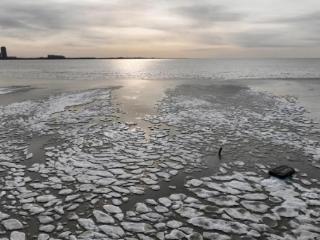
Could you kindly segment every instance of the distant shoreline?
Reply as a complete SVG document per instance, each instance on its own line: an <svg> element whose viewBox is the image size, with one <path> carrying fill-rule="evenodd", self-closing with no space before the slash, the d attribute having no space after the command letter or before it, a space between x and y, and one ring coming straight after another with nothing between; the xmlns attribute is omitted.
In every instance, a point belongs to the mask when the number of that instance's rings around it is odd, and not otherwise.
<svg viewBox="0 0 320 240"><path fill-rule="evenodd" d="M101 58L95 57L78 57L72 58L68 57L64 58L49 58L41 57L39 58L12 58L0 59L0 61L2 60L6 61L23 60L128 60L150 59L188 59L186 58L160 58L152 57L148 58L142 57L105 57Z"/></svg>
<svg viewBox="0 0 320 240"><path fill-rule="evenodd" d="M102 58L96 57L76 57L56 58L39 57L33 58L23 58L9 57L5 59L1 58L0 57L0 62L3 61L25 60L133 60L146 59L144 60L153 59L157 60L162 59L173 59L171 60L178 59L184 59L205 60L280 60L303 59L310 60L308 59L315 60L320 59L320 57L306 58L303 57L299 58L290 58L286 57L276 58L202 58L174 57L170 58L163 57L165 58L155 57L100 57Z"/></svg>

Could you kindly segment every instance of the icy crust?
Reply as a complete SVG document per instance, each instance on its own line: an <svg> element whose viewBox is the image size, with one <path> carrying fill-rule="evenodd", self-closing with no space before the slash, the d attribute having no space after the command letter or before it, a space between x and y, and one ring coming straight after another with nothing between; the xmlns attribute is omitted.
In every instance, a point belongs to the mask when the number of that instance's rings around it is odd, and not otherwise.
<svg viewBox="0 0 320 240"><path fill-rule="evenodd" d="M118 108L112 104L112 89L99 89L61 94L37 101L27 101L0 107L1 122L0 127L0 197L1 201L0 220L0 238L23 239L159 239L233 239L248 237L252 239L313 239L319 235L319 182L300 174L293 181L283 182L265 177L266 168L271 166L256 165L262 170L245 171L249 162L237 161L252 155L254 159L263 157L260 152L269 152L264 143L254 144L259 139L250 133L246 143L240 135L259 127L232 129L228 118L223 124L224 109L234 107L240 113L232 118L243 116L241 98L251 103L259 100L261 96L245 97L248 93L244 88L239 92L233 89L231 96L224 97L212 93L210 87L206 96L201 88L199 96L187 96L188 89L177 88L159 107L160 115L149 118L154 124L147 142L143 130L136 126L122 122L117 119ZM209 177L191 177L170 196L165 190L161 197L137 202L131 210L125 211L123 205L129 201L135 202L135 196L141 195L145 198L153 197L152 191L161 191L160 183L167 182L174 188L173 177L196 172L205 168L204 154L216 153L215 145L227 143L229 150L222 152L233 164L222 163L216 176L210 171ZM302 138L310 126L304 120L298 128ZM272 149L275 157L283 157L284 144L280 149ZM48 138L39 144L40 152L32 152L34 142ZM262 110L249 104L246 109L262 114ZM249 153L245 145L255 146L258 150ZM273 110L276 99L270 99L268 107ZM170 128L161 126L160 122L166 122L176 128ZM216 112L216 118L205 114ZM293 149L289 156L298 155ZM228 155L233 148L237 150ZM274 127L270 122L270 130ZM148 190L150 195L144 196Z"/></svg>
<svg viewBox="0 0 320 240"><path fill-rule="evenodd" d="M169 136L169 129L154 129L147 143L142 129L116 121L117 108L112 105L111 98L112 91L107 89L96 89L87 91L61 94L37 101L27 101L0 107L1 125L0 178L3 218L13 218L22 223L28 238L35 237L28 229L32 228L41 233L40 238L57 237L61 232L70 231L71 239L76 235L74 229L83 230L96 230L93 220L88 218L92 214L98 223L103 223L102 232L113 232L112 237L123 235L120 227L113 226L114 222L122 219L123 215L119 206L129 200L130 195L140 195L150 188L156 191L160 189L159 181L168 181L180 171L202 167L200 163L201 155L200 148L193 146L193 142L186 140L181 136ZM49 137L40 147L44 151L35 157L29 145L35 140ZM137 226L128 224L121 227L131 229ZM8 236L9 231L5 231L1 234ZM85 233L83 239L91 239ZM105 207L109 205L114 207Z"/></svg>
<svg viewBox="0 0 320 240"><path fill-rule="evenodd" d="M186 191L169 195L156 199L147 199L143 202L136 203L133 209L125 212L113 205L103 205L104 212L93 211L94 218L82 219L77 220L84 231L76 238L81 239L183 239L258 239L275 240L312 240L320 238L320 199L319 181L313 183L313 186L306 187L301 181L302 176L298 175L295 179L285 181L266 176L263 165L255 166L255 172L249 172L235 164L225 165L227 172L219 172L214 175L197 179L191 179L185 182ZM234 200L231 206L228 201L214 202L218 199L229 199ZM235 196L234 191L239 191Z"/></svg>
<svg viewBox="0 0 320 240"><path fill-rule="evenodd" d="M13 91L9 88L0 88L0 95L6 94L11 92Z"/></svg>
<svg viewBox="0 0 320 240"><path fill-rule="evenodd" d="M225 136L225 138L219 140L221 144L233 142L243 139L256 141L257 140L262 141L266 144L272 144L276 146L281 146L285 145L294 150L302 152L316 167L320 168L320 150L319 135L320 131L319 126L314 123L305 117L305 109L297 104L296 100L292 97L277 97L267 93L257 92L250 89L233 86L195 86L183 85L167 92L167 98L160 102L158 108L162 114L153 116L150 115L145 117L146 120L156 124L161 123L180 128L192 130L204 136L211 135L216 135Z"/></svg>
<svg viewBox="0 0 320 240"><path fill-rule="evenodd" d="M0 95L2 95L16 92L25 90L29 90L31 88L28 86L12 86L10 87L0 87Z"/></svg>
<svg viewBox="0 0 320 240"><path fill-rule="evenodd" d="M51 129L50 125L54 125L57 120L57 124L64 124L79 123L80 117L84 121L98 114L93 108L86 108L85 111L76 112L69 108L84 105L96 101L100 101L102 106L103 105L102 101L110 99L110 91L101 91L101 89L88 91L75 93L67 93L55 96L52 96L45 100L41 101L27 101L11 104L0 108L0 118L7 120L11 124L18 124L19 126L23 126L33 131L37 131L40 133L47 133ZM106 101L105 104L111 104Z"/></svg>

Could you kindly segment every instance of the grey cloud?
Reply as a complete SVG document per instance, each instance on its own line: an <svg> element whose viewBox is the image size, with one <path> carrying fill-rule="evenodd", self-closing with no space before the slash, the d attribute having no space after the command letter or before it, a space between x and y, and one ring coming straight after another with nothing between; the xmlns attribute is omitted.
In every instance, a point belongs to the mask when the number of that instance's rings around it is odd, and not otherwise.
<svg viewBox="0 0 320 240"><path fill-rule="evenodd" d="M316 46L320 44L320 12L310 12L312 13L303 14L295 16L287 17L279 17L260 20L255 22L257 31L255 32L252 31L235 34L235 37L239 43L240 42L242 46L251 47L304 47ZM270 29L270 27L265 27L271 24L273 25L273 29Z"/></svg>
<svg viewBox="0 0 320 240"><path fill-rule="evenodd" d="M231 42L233 42L240 46L248 48L280 48L312 46L316 46L317 42L311 39L305 39L303 36L299 35L294 36L290 34L290 31L284 32L286 31L281 31L273 30L275 31L268 30L252 30L252 31L236 33L235 34L231 34L230 38Z"/></svg>
<svg viewBox="0 0 320 240"><path fill-rule="evenodd" d="M176 44L178 48L182 46L192 49L213 49L217 46L224 47L229 46L249 49L256 48L279 48L313 46L319 45L320 37L320 12L305 11L300 16L282 17L266 19L274 14L273 9L267 9L263 16L256 14L256 10L249 5L244 8L239 7L244 3L248 4L249 0L241 1L204 0L197 2L190 0L178 0L174 1L168 0L159 1L155 0L119 0L115 1L111 0L62 0L1 0L0 15L0 29L1 33L0 40L14 39L22 43L27 42L32 45L33 40L42 43L68 47L90 48L109 47L122 45L133 48L143 42L160 46L163 42L164 48Z"/></svg>
<svg viewBox="0 0 320 240"><path fill-rule="evenodd" d="M314 43L315 40L317 44L320 44L319 40L320 36L320 11L302 15L294 17L288 18L279 19L278 22L280 23L284 23L293 28L296 32L300 32L301 34L308 43Z"/></svg>
<svg viewBox="0 0 320 240"><path fill-rule="evenodd" d="M267 19L266 22L287 23L308 23L306 24L320 23L320 11L316 11L316 12L309 13L296 16L292 17L285 17L275 18L268 21Z"/></svg>
<svg viewBox="0 0 320 240"><path fill-rule="evenodd" d="M29 34L31 35L38 32L44 31L48 34L53 31L62 30L68 28L72 22L72 15L68 14L71 6L68 7L59 5L50 4L43 2L34 2L26 1L21 3L9 2L1 4L0 13L0 28L6 31L20 31L22 35Z"/></svg>
<svg viewBox="0 0 320 240"><path fill-rule="evenodd" d="M258 24L273 24L285 26L288 28L292 29L293 31L304 32L309 31L310 34L318 34L319 37L320 35L320 11L316 11L318 12L313 12L305 14L295 16L287 17L280 17L268 19L265 19L257 21Z"/></svg>
<svg viewBox="0 0 320 240"><path fill-rule="evenodd" d="M222 6L216 5L204 5L192 4L194 5L182 6L178 7L174 9L174 12L180 15L188 18L193 21L203 24L206 23L225 22L234 21L238 21L244 18L243 14L231 11L226 8Z"/></svg>
<svg viewBox="0 0 320 240"><path fill-rule="evenodd" d="M19 36L28 37L46 35L49 37L58 33L67 32L71 35L86 36L93 39L103 37L99 36L99 32L94 32L93 28L125 28L136 27L145 23L137 21L139 17L144 11L143 9L150 7L151 0L142 2L135 0L131 1L131 3L127 3L123 0L117 1L116 3L110 2L82 2L70 1L62 3L56 0L40 1L34 1L26 0L21 2L4 0L1 4L0 13L0 29L3 34L10 36ZM88 35L95 35L92 37Z"/></svg>
<svg viewBox="0 0 320 240"><path fill-rule="evenodd" d="M288 42L280 38L282 38L282 37L280 33L276 33L270 32L272 33L265 32L261 32L255 31L257 32L244 32L233 34L231 37L232 42L236 43L241 46L249 48L266 47L279 47L288 46Z"/></svg>
<svg viewBox="0 0 320 240"><path fill-rule="evenodd" d="M1 13L0 20L0 27L3 29L8 29L13 28L17 29L24 28L26 25L20 20L15 19L13 18L9 18L5 16L2 14Z"/></svg>

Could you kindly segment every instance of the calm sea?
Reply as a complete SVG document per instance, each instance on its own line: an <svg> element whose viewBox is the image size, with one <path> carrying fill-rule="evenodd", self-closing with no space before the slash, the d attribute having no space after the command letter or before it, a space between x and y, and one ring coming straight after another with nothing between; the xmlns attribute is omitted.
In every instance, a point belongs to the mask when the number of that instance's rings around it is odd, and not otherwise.
<svg viewBox="0 0 320 240"><path fill-rule="evenodd" d="M123 94L129 101L140 98L141 103L146 102L146 98L150 99L166 87L183 83L202 84L221 82L244 84L259 90L269 91L278 95L293 95L320 121L320 70L320 59L215 59L155 59L149 60L68 60L0 61L0 87L4 87L20 85L29 86L43 90L11 96L1 96L0 104L4 104L27 99L37 94L41 96L45 91L50 92L54 90L73 90L120 85L126 87Z"/></svg>
<svg viewBox="0 0 320 240"><path fill-rule="evenodd" d="M175 80L184 79L202 80L231 79L244 79L248 78L265 79L320 78L320 59L270 59L266 60L256 59L245 60L241 59L215 60L197 59L159 60L62 60L6 61L0 61L0 84L3 85L23 83L41 83L44 81L71 81L84 80L88 81L118 79L171 79Z"/></svg>

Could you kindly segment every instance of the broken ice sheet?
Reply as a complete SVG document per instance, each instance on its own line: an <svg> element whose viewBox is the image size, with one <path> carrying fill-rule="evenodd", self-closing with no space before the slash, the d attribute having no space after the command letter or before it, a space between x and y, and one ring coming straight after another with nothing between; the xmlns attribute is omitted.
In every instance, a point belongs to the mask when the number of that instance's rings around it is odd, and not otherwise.
<svg viewBox="0 0 320 240"><path fill-rule="evenodd" d="M1 220L16 219L23 225L23 229L17 229L14 235L23 238L23 232L29 236L27 225L31 222L41 223L35 227L42 232L38 235L40 239L54 238L81 239L135 238L144 239L155 238L166 239L184 237L191 239L211 238L228 239L228 234L266 238L287 236L316 236L319 232L316 226L319 216L317 212L319 190L309 178L304 177L310 184L300 183L298 178L291 182L280 182L265 177L262 170L268 168L263 165L254 170L246 171L248 163L243 160L242 152L234 154L235 161L230 164L222 163L216 171L207 172L206 177L193 175L196 168L206 166L203 162L203 150L215 142L227 144L229 148L240 150L242 138L267 141L279 144L287 144L286 139L294 140L289 145L300 149L301 146L311 152L315 149L314 142L310 141L300 144L302 139L307 139L308 126L299 115L303 110L284 101L242 90L231 98L219 98L214 101L208 96L200 97L177 96L177 91L170 94L159 105L159 114L149 118L156 124L167 123L175 129L174 135L160 128L151 131L149 141L145 140L144 131L137 126L132 132L126 123L114 121L117 110L112 102L112 91L107 89L92 90L61 94L37 101L27 101L0 107L0 115L5 124L0 131L11 129L12 134L5 134L1 148L6 151L0 164L3 169L5 186L1 199L6 199ZM29 138L50 134L55 140L43 144L44 154L38 163L34 152L28 163L22 161L25 157ZM299 134L282 131L269 123L275 121L281 126L281 118L286 119L289 114L296 114L302 122L293 121L289 123L302 130ZM254 101L266 101L266 105L277 105L267 114L261 113L250 105L244 108L242 104L248 98ZM173 179L179 179L186 170L192 176L179 185ZM174 188L167 187L175 194L161 191L162 186L178 185ZM27 136L20 141L11 141L16 135ZM134 203L130 211L123 210L123 205ZM281 222L286 222L286 229L281 228ZM10 231L5 231L4 235L10 238ZM225 112L225 106L231 107L229 112ZM149 192L151 188L158 192L154 194ZM296 138L301 133L305 138ZM252 121L257 123L248 128ZM238 107L232 109L231 103ZM19 216L10 216L13 212ZM221 141L221 136L228 136ZM297 225L301 226L298 234ZM255 157L260 153L252 153Z"/></svg>

